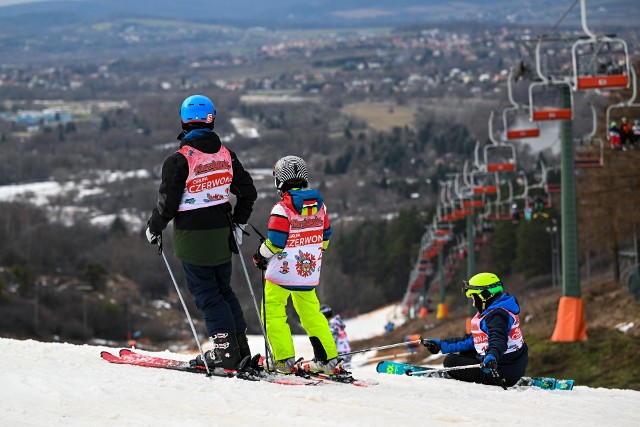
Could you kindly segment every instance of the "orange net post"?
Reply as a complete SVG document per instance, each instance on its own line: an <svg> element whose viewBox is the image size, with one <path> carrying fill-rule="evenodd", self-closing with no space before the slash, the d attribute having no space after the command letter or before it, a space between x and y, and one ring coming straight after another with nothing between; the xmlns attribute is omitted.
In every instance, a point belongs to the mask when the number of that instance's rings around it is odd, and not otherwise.
<svg viewBox="0 0 640 427"><path fill-rule="evenodd" d="M448 317L448 305L445 303L438 303L437 307L436 318L437 320L443 319Z"/></svg>
<svg viewBox="0 0 640 427"><path fill-rule="evenodd" d="M577 297L564 296L560 298L558 310L556 326L550 341L557 342L570 342L583 341L587 340L585 315L584 306L584 299Z"/></svg>
<svg viewBox="0 0 640 427"><path fill-rule="evenodd" d="M428 313L428 311L426 307L421 307L419 311L419 316L418 314L419 319L423 319L427 317Z"/></svg>

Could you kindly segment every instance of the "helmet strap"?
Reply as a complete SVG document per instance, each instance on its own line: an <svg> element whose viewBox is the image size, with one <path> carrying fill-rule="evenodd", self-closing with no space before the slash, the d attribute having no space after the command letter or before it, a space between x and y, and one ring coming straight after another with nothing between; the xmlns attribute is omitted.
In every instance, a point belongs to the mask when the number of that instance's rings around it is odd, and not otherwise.
<svg viewBox="0 0 640 427"><path fill-rule="evenodd" d="M190 123L182 123L182 128L185 134L185 135L190 132L197 129L209 129L213 131L215 119L214 122L210 123L202 123L198 122Z"/></svg>
<svg viewBox="0 0 640 427"><path fill-rule="evenodd" d="M295 178L286 181L280 184L278 187L280 191L285 192L294 188L303 188L307 186L308 184L306 180L299 178ZM277 180L276 183L278 182Z"/></svg>
<svg viewBox="0 0 640 427"><path fill-rule="evenodd" d="M472 298L473 306L477 309L479 313L482 313L486 307L485 306L486 302L481 298L479 294L472 294L471 296Z"/></svg>

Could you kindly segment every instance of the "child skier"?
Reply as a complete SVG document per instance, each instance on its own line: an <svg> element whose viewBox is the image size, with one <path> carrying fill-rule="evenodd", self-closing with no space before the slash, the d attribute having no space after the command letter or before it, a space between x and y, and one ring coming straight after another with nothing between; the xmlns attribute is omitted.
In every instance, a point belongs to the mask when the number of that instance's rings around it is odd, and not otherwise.
<svg viewBox="0 0 640 427"><path fill-rule="evenodd" d="M323 313L327 320L339 355L343 361L345 369L351 369L351 364L350 364L352 355L350 354L343 356L343 354L352 352L350 347L346 331L346 326L338 313L333 317L332 307L323 304L320 308L320 312Z"/></svg>
<svg viewBox="0 0 640 427"><path fill-rule="evenodd" d="M505 386L514 386L525 373L528 362L528 348L523 338L518 315L520 308L515 298L504 291L502 283L494 273L479 273L472 277L468 282L464 282L463 290L466 296L471 299L478 312L471 321L471 333L461 338L435 339L422 340L425 346L433 355L441 352L447 355L443 363L445 367L452 367L476 364L480 361L482 367L449 371L451 377L462 381L480 383L488 385L500 385L491 371L497 371Z"/></svg>
<svg viewBox="0 0 640 427"><path fill-rule="evenodd" d="M315 289L319 282L323 251L327 248L332 231L330 225L326 207L319 192L308 187L308 170L304 160L295 156L287 156L277 160L273 170L276 188L282 199L272 209L269 220L267 240L259 246L252 259L258 268L267 272L265 276L263 320L276 363L275 369L282 372L293 372L301 367L296 360L291 332L287 320L286 308L289 297L311 342L315 358L302 368L309 371L332 374L343 370L337 359L338 353L328 324L320 309L320 305Z"/></svg>

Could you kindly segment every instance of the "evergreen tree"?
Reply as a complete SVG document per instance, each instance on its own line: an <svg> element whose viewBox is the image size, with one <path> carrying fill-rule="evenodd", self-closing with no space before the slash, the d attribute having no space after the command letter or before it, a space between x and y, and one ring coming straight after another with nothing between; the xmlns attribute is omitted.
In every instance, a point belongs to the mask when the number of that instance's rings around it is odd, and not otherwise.
<svg viewBox="0 0 640 427"><path fill-rule="evenodd" d="M516 253L515 249L517 244L516 235L516 226L511 222L500 221L496 224L490 246L491 264L493 269L498 276L502 276L510 274L512 265L516 257Z"/></svg>
<svg viewBox="0 0 640 427"><path fill-rule="evenodd" d="M530 222L522 222L517 228L516 237L517 241L516 246L516 258L512 266L515 268L527 278L537 275L550 273L551 269L551 256L550 237L546 230L549 221L541 219L537 219Z"/></svg>

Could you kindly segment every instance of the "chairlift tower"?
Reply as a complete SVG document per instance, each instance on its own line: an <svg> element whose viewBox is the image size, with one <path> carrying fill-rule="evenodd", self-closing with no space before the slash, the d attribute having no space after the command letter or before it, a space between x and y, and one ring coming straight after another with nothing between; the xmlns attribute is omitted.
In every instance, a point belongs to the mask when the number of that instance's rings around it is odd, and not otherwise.
<svg viewBox="0 0 640 427"><path fill-rule="evenodd" d="M560 300L556 325L551 340L557 342L573 342L587 339L584 302L581 296L579 268L578 235L575 178L575 158L574 154L572 120L566 119L561 122L561 203L562 225L561 229L562 249L562 274L563 296ZM573 43L572 50L573 71L571 76L562 78L566 83L561 88L561 108L571 108L572 99L572 90L581 90L603 88L623 88L628 87L632 70L629 65L629 58L625 41L612 36L597 36L588 29L586 15L586 0L580 0L581 23L585 36ZM618 67L603 70L597 65L602 56L607 56L615 60L608 62ZM536 57L538 74L540 72L539 45Z"/></svg>
<svg viewBox="0 0 640 427"><path fill-rule="evenodd" d="M583 300L581 294L579 267L577 210L575 174L575 154L573 134L573 97L571 81L571 77L560 77L543 75L541 71L540 56L540 39L536 51L536 69L543 82L532 83L530 87L530 96L532 120L560 120L561 164L561 181L560 185L562 225L561 229L562 247L562 273L563 295L560 299L556 325L551 340L559 342L570 342L586 340L586 324ZM551 88L558 92L559 105L555 105L553 109L538 109L534 102L534 93L540 88L544 90Z"/></svg>
<svg viewBox="0 0 640 427"><path fill-rule="evenodd" d="M475 229L474 225L475 219L475 215L467 215L466 220L467 246L468 244L467 261L467 279L471 278L476 273L475 252ZM472 317L475 313L475 310L471 302L469 304L469 313ZM467 318L467 332L470 332L470 325L471 317Z"/></svg>

